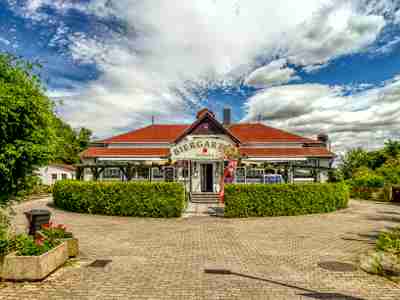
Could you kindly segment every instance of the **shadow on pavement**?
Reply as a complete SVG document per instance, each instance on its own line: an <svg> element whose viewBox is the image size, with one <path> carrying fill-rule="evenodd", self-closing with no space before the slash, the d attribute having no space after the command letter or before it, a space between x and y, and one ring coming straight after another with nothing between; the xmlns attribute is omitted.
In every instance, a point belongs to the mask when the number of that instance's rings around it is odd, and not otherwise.
<svg viewBox="0 0 400 300"><path fill-rule="evenodd" d="M285 283L277 281L250 275L235 272L225 269L204 269L205 273L224 275L232 275L252 279L265 282L290 288L302 291L307 293L299 294L299 295L310 298L315 299L319 299L342 300L365 300L362 298L360 298L342 294L340 293L331 293L319 292L314 290L303 288L298 286Z"/></svg>

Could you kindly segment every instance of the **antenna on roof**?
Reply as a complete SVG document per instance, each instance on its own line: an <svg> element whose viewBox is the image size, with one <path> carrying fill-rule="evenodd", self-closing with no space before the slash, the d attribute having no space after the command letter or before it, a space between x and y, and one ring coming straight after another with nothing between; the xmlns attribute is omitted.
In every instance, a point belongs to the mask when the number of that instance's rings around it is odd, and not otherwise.
<svg viewBox="0 0 400 300"><path fill-rule="evenodd" d="M153 126L155 122L155 118L153 114L152 116L152 120L151 118L152 122L151 120Z"/></svg>
<svg viewBox="0 0 400 300"><path fill-rule="evenodd" d="M260 114L258 114L256 119L257 123L261 123L262 117L262 115Z"/></svg>

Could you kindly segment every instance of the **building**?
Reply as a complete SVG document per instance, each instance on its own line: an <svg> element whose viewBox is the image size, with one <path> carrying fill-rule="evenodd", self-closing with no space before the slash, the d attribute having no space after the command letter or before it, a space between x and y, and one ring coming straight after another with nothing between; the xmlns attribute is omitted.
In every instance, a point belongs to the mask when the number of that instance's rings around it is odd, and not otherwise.
<svg viewBox="0 0 400 300"><path fill-rule="evenodd" d="M54 184L57 180L68 179L75 179L75 172L76 170L74 166L62 164L51 164L49 165L44 167L40 167L37 172L37 173L43 185L50 185Z"/></svg>
<svg viewBox="0 0 400 300"><path fill-rule="evenodd" d="M79 165L79 177L88 180L127 180L180 181L185 183L188 192L218 192L224 168L228 162L227 153L235 153L239 163L233 181L245 183L265 182L266 174L281 174L286 182L307 181L320 182L326 180L328 171L331 166L334 155L329 148L329 141L327 135L319 135L316 140L307 138L258 123L243 123L231 124L229 109L224 109L223 123L217 120L214 113L205 108L197 113L196 120L191 124L168 125L162 124L155 124L97 142L81 154L83 164Z"/></svg>

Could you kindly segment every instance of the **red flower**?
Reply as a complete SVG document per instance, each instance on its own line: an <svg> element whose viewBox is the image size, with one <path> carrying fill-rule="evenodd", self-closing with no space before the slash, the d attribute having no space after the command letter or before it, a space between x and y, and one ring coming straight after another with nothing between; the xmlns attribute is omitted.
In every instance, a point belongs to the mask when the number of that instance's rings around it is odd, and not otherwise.
<svg viewBox="0 0 400 300"><path fill-rule="evenodd" d="M44 242L44 238L42 236L38 236L35 240L35 244L36 244L40 246L42 246Z"/></svg>
<svg viewBox="0 0 400 300"><path fill-rule="evenodd" d="M203 148L202 152L205 153L209 152L208 151L208 149L207 148Z"/></svg>
<svg viewBox="0 0 400 300"><path fill-rule="evenodd" d="M66 230L66 226L62 224L58 224L57 227L59 229L61 229L65 231Z"/></svg>
<svg viewBox="0 0 400 300"><path fill-rule="evenodd" d="M42 227L42 229L49 229L51 225L50 223L46 223L48 224L44 224L40 227Z"/></svg>

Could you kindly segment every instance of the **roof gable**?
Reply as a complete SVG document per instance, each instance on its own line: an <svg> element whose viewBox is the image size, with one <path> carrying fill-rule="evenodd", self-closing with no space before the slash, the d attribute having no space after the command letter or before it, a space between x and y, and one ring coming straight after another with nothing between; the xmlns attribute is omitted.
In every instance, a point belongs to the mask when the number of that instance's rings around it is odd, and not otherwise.
<svg viewBox="0 0 400 300"><path fill-rule="evenodd" d="M220 123L216 120L213 113L208 111L209 110L203 111L203 110L198 113L198 119L189 127L185 130L175 140L175 144L181 140L186 136L190 134L196 135L217 134L221 134L229 136L236 144L240 144L240 140L226 128Z"/></svg>

